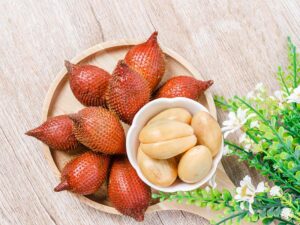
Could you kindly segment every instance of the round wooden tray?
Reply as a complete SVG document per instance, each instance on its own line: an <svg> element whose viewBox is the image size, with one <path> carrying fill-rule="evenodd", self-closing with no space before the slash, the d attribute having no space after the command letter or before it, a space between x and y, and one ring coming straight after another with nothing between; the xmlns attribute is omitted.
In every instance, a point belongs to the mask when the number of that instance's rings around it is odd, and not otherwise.
<svg viewBox="0 0 300 225"><path fill-rule="evenodd" d="M84 107L76 100L71 91L66 74L67 71L64 67L59 73L51 85L46 97L43 108L43 123L47 118L62 114L67 114L76 112ZM111 41L99 44L92 47L83 52L78 56L72 59L71 62L77 64L92 64L100 67L110 72L112 72L118 60L123 59L126 53L131 46L142 42L130 40L121 40L119 41ZM198 79L203 79L198 71L182 57L173 51L163 46L161 46L166 56L167 63L166 66L166 72L162 82L175 75L188 75L196 77ZM151 206L148 208L147 213L164 210L182 210L200 215L208 219L214 218L215 213L209 209L205 209L194 206L182 204L178 204L174 202L152 202ZM120 213L112 207L106 197L106 183L97 194L87 196L75 195L84 203L98 210L114 214ZM45 155L57 177L60 177L60 171L67 162L82 150L78 149L72 155L51 149L47 146L43 145ZM232 189L234 186L224 171L220 163L216 175L216 180L218 187ZM211 93L207 92L201 97L200 102L216 117L216 110ZM125 129L128 130L128 125L123 124Z"/></svg>

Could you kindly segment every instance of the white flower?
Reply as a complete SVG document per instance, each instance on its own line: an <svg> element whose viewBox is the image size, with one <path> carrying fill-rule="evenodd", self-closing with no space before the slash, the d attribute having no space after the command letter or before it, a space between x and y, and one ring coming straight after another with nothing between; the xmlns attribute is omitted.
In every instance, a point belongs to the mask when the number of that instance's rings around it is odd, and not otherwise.
<svg viewBox="0 0 300 225"><path fill-rule="evenodd" d="M253 120L250 124L250 128L258 128L259 127L259 123L256 119L254 122Z"/></svg>
<svg viewBox="0 0 300 225"><path fill-rule="evenodd" d="M251 99L255 97L254 96L255 92L253 91L252 91L248 92L248 94L246 96L247 99Z"/></svg>
<svg viewBox="0 0 300 225"><path fill-rule="evenodd" d="M277 186L273 186L270 190L270 195L274 197L277 196L278 196L278 197L282 195L282 191L281 188Z"/></svg>
<svg viewBox="0 0 300 225"><path fill-rule="evenodd" d="M271 99L277 101L280 109L281 107L282 109L283 105L284 101L285 103L285 96L284 98L285 93L279 90L278 90L274 92L274 96L270 96Z"/></svg>
<svg viewBox="0 0 300 225"><path fill-rule="evenodd" d="M278 90L274 92L275 99L276 99L281 103L283 103L285 101L284 94L282 91Z"/></svg>
<svg viewBox="0 0 300 225"><path fill-rule="evenodd" d="M210 186L206 186L205 189L207 192L210 192L211 188Z"/></svg>
<svg viewBox="0 0 300 225"><path fill-rule="evenodd" d="M224 137L226 138L229 134L234 132L240 129L247 121L249 119L256 115L252 114L251 114L247 116L248 109L244 110L240 108L239 108L236 113L234 112L229 112L228 116L228 120L224 121L222 130L224 133Z"/></svg>
<svg viewBox="0 0 300 225"><path fill-rule="evenodd" d="M254 143L253 140L248 137L247 137L246 133L243 133L239 138L239 143L242 144L243 142L244 151L245 149L248 153L250 151L253 146Z"/></svg>
<svg viewBox="0 0 300 225"><path fill-rule="evenodd" d="M291 94L287 99L288 101L286 102L291 103L298 103L299 105L300 101L300 85L295 89L294 90L292 94L291 92Z"/></svg>
<svg viewBox="0 0 300 225"><path fill-rule="evenodd" d="M252 206L256 193L264 192L266 189L266 188L263 182L260 182L257 187L258 188L255 188L251 181L251 177L247 175L247 176L244 177L242 181L240 181L240 187L236 188L237 195L236 193L235 198L238 202L242 202L241 206L242 207L244 207L244 203L243 202L248 202L249 204L249 211L251 214L255 214L254 213Z"/></svg>
<svg viewBox="0 0 300 225"><path fill-rule="evenodd" d="M228 145L225 145L223 150L223 154L224 156L227 155L231 154L232 150L230 149Z"/></svg>
<svg viewBox="0 0 300 225"><path fill-rule="evenodd" d="M256 83L255 90L260 92L264 91L264 86L262 82L261 82L257 84Z"/></svg>
<svg viewBox="0 0 300 225"><path fill-rule="evenodd" d="M293 213L291 209L289 208L283 208L281 212L281 216L282 218L287 220L294 215L293 214Z"/></svg>
<svg viewBox="0 0 300 225"><path fill-rule="evenodd" d="M246 133L242 133L240 137L239 138L239 143L243 143L246 139L247 135L246 137Z"/></svg>

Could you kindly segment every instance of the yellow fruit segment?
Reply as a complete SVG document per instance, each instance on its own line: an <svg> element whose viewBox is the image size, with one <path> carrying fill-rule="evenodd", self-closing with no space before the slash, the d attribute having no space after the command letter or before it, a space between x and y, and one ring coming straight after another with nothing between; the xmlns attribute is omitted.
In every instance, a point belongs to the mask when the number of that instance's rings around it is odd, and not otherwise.
<svg viewBox="0 0 300 225"><path fill-rule="evenodd" d="M219 125L215 119L208 113L203 111L201 111L194 115L194 116L191 123L198 140L198 144L203 145L209 148L211 151L213 158L218 153L221 147L222 141L222 134L221 129Z"/></svg>
<svg viewBox="0 0 300 225"><path fill-rule="evenodd" d="M169 120L159 120L157 121L152 123L143 128L141 132L140 133L139 138L140 142L145 143L152 143L169 140L188 136L193 135L194 131L192 127L189 125L185 123L177 121Z"/></svg>
<svg viewBox="0 0 300 225"><path fill-rule="evenodd" d="M192 148L186 152L184 154L181 158L178 165L178 175L181 180L187 183L195 183L201 181L209 172L212 166L212 157L211 152L207 147L203 146L199 145L201 146L196 146Z"/></svg>
<svg viewBox="0 0 300 225"><path fill-rule="evenodd" d="M151 119L148 123L148 125L156 121L164 119L171 120L179 121L185 123L190 124L192 117L191 113L187 110L183 108L171 108L161 112Z"/></svg>
<svg viewBox="0 0 300 225"><path fill-rule="evenodd" d="M166 159L153 159L147 155L139 148L137 158L138 164L143 174L146 178L148 180L152 183L158 186L166 187L171 185L176 180L177 176L177 164L175 159L174 158Z"/></svg>
<svg viewBox="0 0 300 225"><path fill-rule="evenodd" d="M182 153L196 145L197 139L195 135L190 135L190 136L164 141L154 143L146 144L142 143L140 146L144 153L145 153L149 156L155 159L167 159L173 157Z"/></svg>

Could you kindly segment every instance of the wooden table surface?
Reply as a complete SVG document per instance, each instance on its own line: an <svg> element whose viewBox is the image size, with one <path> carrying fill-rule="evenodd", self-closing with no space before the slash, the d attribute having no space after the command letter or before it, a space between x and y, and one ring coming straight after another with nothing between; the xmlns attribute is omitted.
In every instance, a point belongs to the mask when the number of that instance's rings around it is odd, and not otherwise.
<svg viewBox="0 0 300 225"><path fill-rule="evenodd" d="M0 0L0 7L0 124L0 143L1 147L0 168L0 224L138 224L128 217L111 215L97 211L81 203L72 195L66 192L57 194L53 192L53 188L58 181L53 174L41 151L41 145L35 140L24 135L25 131L38 125L40 121L43 101L50 83L63 66L63 60L72 58L83 50L103 41L130 38L146 38L155 30L159 31L159 42L178 52L198 68L204 78L216 80L211 92L229 97L235 94L246 94L258 82L262 82L273 89L277 87L275 76L278 65L286 65L286 39L288 34L300 48L300 0L277 1L249 0L237 1L213 0L189 1L185 0L163 1L156 0L144 1L55 0ZM207 224L208 222L200 217L182 212L169 211L150 214L146 216L144 223L149 225L164 224ZM235 166L231 160L225 160L225 164L229 173L238 179L250 172L246 169L241 173L228 168L228 164Z"/></svg>

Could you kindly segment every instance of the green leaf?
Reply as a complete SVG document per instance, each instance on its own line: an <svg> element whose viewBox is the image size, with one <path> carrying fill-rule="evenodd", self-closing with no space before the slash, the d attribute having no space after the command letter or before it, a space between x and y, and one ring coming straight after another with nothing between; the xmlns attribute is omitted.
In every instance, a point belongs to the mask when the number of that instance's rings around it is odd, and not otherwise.
<svg viewBox="0 0 300 225"><path fill-rule="evenodd" d="M288 169L291 170L295 167L295 162L293 161L289 161L288 164Z"/></svg>
<svg viewBox="0 0 300 225"><path fill-rule="evenodd" d="M289 136L285 138L285 143L286 141L287 146L291 148L292 146L293 141L293 137L291 136Z"/></svg>
<svg viewBox="0 0 300 225"><path fill-rule="evenodd" d="M228 190L224 190L222 194L223 198L225 202L230 201L232 199L232 195L231 194Z"/></svg>
<svg viewBox="0 0 300 225"><path fill-rule="evenodd" d="M183 199L179 199L176 201L180 204L183 203Z"/></svg>
<svg viewBox="0 0 300 225"><path fill-rule="evenodd" d="M284 152L283 151L280 155L280 158L283 160L285 160L289 158L290 157L288 153Z"/></svg>
<svg viewBox="0 0 300 225"><path fill-rule="evenodd" d="M196 203L195 204L200 207L203 208L207 206L207 203L202 201L196 201Z"/></svg>
<svg viewBox="0 0 300 225"><path fill-rule="evenodd" d="M264 225L269 225L273 222L274 218L264 218L262 221Z"/></svg>
<svg viewBox="0 0 300 225"><path fill-rule="evenodd" d="M294 156L295 154L295 158L300 159L300 145L298 145L295 149Z"/></svg>
<svg viewBox="0 0 300 225"><path fill-rule="evenodd" d="M271 120L271 125L272 127L276 127L276 122L277 122L275 117L272 117Z"/></svg>
<svg viewBox="0 0 300 225"><path fill-rule="evenodd" d="M274 212L274 208L273 207L267 210L267 216L269 217L273 217L274 213L273 210Z"/></svg>
<svg viewBox="0 0 300 225"><path fill-rule="evenodd" d="M214 203L210 202L209 203L208 201L207 206L211 208L214 206Z"/></svg>
<svg viewBox="0 0 300 225"><path fill-rule="evenodd" d="M225 210L224 208L224 214L228 214L232 213L232 210L230 208L226 208Z"/></svg>
<svg viewBox="0 0 300 225"><path fill-rule="evenodd" d="M278 207L274 209L273 214L275 217L280 217L281 212L281 208L279 207Z"/></svg>
<svg viewBox="0 0 300 225"><path fill-rule="evenodd" d="M262 209L259 214L259 216L263 218L266 217L267 214L266 209Z"/></svg>
<svg viewBox="0 0 300 225"><path fill-rule="evenodd" d="M152 198L156 199L154 198L159 198L159 195L154 193L152 194Z"/></svg>
<svg viewBox="0 0 300 225"><path fill-rule="evenodd" d="M295 175L296 178L299 182L300 180L300 171L297 171Z"/></svg>
<svg viewBox="0 0 300 225"><path fill-rule="evenodd" d="M275 139L275 135L270 131L267 131L264 136L266 138L272 140L274 137Z"/></svg>
<svg viewBox="0 0 300 225"><path fill-rule="evenodd" d="M250 217L251 221L251 222L255 222L258 221L259 217L259 215L258 214L254 214Z"/></svg>
<svg viewBox="0 0 300 225"><path fill-rule="evenodd" d="M279 126L278 133L281 138L282 137L283 137L285 130L282 126L280 128Z"/></svg>
<svg viewBox="0 0 300 225"><path fill-rule="evenodd" d="M279 222L278 225L287 225L287 223L285 222Z"/></svg>

